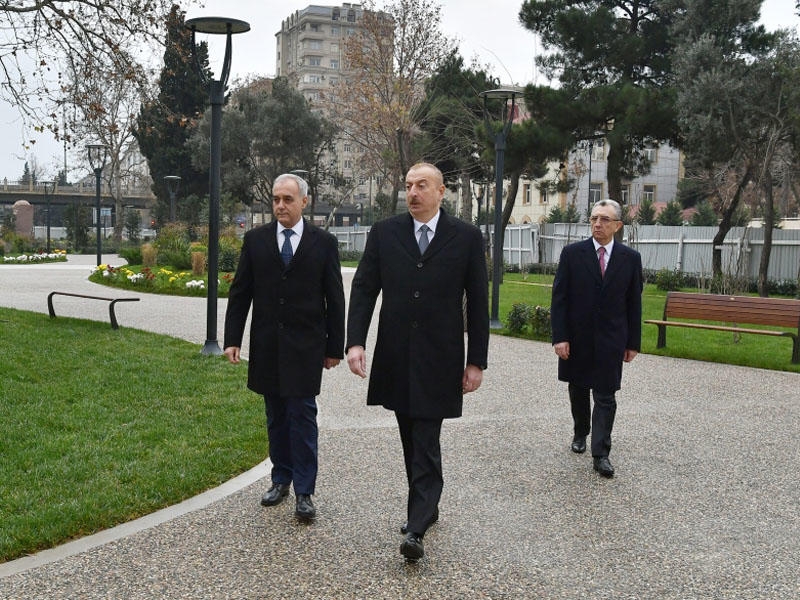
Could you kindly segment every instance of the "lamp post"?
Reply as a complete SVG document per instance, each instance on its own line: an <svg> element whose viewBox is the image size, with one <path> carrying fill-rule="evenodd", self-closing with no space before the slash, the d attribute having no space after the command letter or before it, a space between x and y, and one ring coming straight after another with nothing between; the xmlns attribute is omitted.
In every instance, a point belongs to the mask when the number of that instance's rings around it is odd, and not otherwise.
<svg viewBox="0 0 800 600"><path fill-rule="evenodd" d="M223 353L217 341L217 314L219 231L220 181L221 149L221 125L222 109L231 63L232 35L250 30L250 25L244 21L221 17L201 17L187 20L184 25L192 31L192 51L196 48L195 39L196 33L213 34L221 34L226 36L226 46L222 70L219 80L215 80L207 76L205 70L196 65L199 72L209 87L211 110L209 217L208 263L207 309L207 329L206 340L201 353L216 355Z"/></svg>
<svg viewBox="0 0 800 600"><path fill-rule="evenodd" d="M94 172L96 181L95 207L96 211L95 219L96 223L96 261L98 267L102 262L101 223L100 212L101 214L101 175L107 158L108 150L108 146L104 144L89 144L87 147L89 162Z"/></svg>
<svg viewBox="0 0 800 600"><path fill-rule="evenodd" d="M170 199L170 222L174 222L176 218L176 212L175 199L180 186L181 180L180 176L169 175L164 177L165 182Z"/></svg>
<svg viewBox="0 0 800 600"><path fill-rule="evenodd" d="M483 111L487 134L492 135L492 131L487 104L488 99L497 99L503 101L502 126L494 135L496 164L495 165L495 199L494 232L492 279L492 299L490 325L491 329L501 329L503 325L499 319L499 286L502 275L503 263L502 203L503 185L504 157L507 137L512 125L514 115L515 97L520 94L520 90L505 88L499 88L485 91L480 94L483 98Z"/></svg>
<svg viewBox="0 0 800 600"><path fill-rule="evenodd" d="M591 138L588 142L588 155L589 159L588 166L588 175L587 198L587 215L591 207L591 201L592 195L591 191L592 179L592 170L593 148L594 142Z"/></svg>
<svg viewBox="0 0 800 600"><path fill-rule="evenodd" d="M44 186L44 193L46 204L47 215L46 220L46 251L49 255L51 251L51 196L54 192L56 183L55 181L44 181L40 183Z"/></svg>

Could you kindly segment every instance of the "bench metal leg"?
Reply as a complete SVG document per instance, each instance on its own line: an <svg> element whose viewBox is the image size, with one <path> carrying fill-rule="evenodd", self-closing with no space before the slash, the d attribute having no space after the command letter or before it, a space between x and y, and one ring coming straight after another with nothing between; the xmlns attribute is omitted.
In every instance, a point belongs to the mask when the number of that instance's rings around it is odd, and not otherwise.
<svg viewBox="0 0 800 600"><path fill-rule="evenodd" d="M116 330L120 328L119 327L116 317L115 312L115 305L118 300L112 300L109 305L109 315L112 329Z"/></svg>
<svg viewBox="0 0 800 600"><path fill-rule="evenodd" d="M792 337L793 346L792 357L792 361L791 359L792 364L800 364L800 337L796 336Z"/></svg>
<svg viewBox="0 0 800 600"><path fill-rule="evenodd" d="M666 326L662 324L658 324L658 333L657 344L656 348L664 348L666 345Z"/></svg>

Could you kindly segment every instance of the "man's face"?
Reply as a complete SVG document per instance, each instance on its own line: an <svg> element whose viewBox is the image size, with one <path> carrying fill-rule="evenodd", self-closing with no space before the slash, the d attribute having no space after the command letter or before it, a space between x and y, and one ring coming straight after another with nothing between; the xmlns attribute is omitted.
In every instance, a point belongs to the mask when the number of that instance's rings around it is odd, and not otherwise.
<svg viewBox="0 0 800 600"><path fill-rule="evenodd" d="M607 205L603 206L595 206L592 210L590 219L591 225L592 235L597 242L602 245L608 244L612 239L617 231L623 226L622 222L616 219L616 213L613 206Z"/></svg>
<svg viewBox="0 0 800 600"><path fill-rule="evenodd" d="M444 194L444 185L437 173L429 167L415 167L409 170L406 179L406 200L409 212L418 222L427 223L438 211Z"/></svg>
<svg viewBox="0 0 800 600"><path fill-rule="evenodd" d="M273 213L278 222L285 227L290 228L294 226L302 217L302 212L308 202L307 196L300 196L300 191L297 182L292 179L287 178L280 181L273 186Z"/></svg>

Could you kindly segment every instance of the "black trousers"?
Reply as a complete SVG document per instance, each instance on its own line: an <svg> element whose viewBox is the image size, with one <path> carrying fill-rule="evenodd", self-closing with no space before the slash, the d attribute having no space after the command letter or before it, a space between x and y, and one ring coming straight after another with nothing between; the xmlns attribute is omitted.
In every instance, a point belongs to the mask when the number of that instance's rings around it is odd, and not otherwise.
<svg viewBox="0 0 800 600"><path fill-rule="evenodd" d="M423 536L434 514L437 510L443 487L443 483L440 441L442 419L414 419L399 413L395 413L399 428L409 489L408 494L407 509L408 531Z"/></svg>
<svg viewBox="0 0 800 600"><path fill-rule="evenodd" d="M603 392L593 389L594 409L590 408L590 389L570 383L568 387L574 426L574 436L586 436L591 432L591 452L593 457L607 457L611 449L611 437L617 405L614 392Z"/></svg>

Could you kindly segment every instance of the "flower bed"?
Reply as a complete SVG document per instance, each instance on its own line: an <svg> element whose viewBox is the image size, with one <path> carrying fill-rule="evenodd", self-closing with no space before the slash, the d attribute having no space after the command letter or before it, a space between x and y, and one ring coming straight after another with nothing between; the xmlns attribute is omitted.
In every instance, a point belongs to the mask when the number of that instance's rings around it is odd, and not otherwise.
<svg viewBox="0 0 800 600"><path fill-rule="evenodd" d="M177 295L206 297L207 277L200 278L189 271L172 270L164 267L114 266L102 264L92 268L89 278L93 282L115 287L153 293ZM233 273L222 273L218 280L218 297L227 297L233 277Z"/></svg>
<svg viewBox="0 0 800 600"><path fill-rule="evenodd" d="M67 261L67 253L63 250L55 250L49 253L44 252L40 252L28 254L22 254L15 256L3 256L3 264L27 264L36 263L59 262L63 262Z"/></svg>

